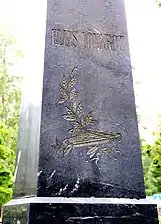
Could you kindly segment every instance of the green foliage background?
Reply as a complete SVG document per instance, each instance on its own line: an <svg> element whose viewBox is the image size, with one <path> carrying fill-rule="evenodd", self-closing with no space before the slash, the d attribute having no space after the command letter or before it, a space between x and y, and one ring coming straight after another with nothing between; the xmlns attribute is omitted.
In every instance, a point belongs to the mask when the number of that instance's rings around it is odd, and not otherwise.
<svg viewBox="0 0 161 224"><path fill-rule="evenodd" d="M21 56L21 52L16 50L16 44L13 38L5 34L1 28L0 30L0 207L5 203L11 199L12 193L13 176L15 164L16 147L18 126L19 115L21 94L20 88L19 88L22 78L9 74L9 70L14 64L14 63L19 56Z"/></svg>
<svg viewBox="0 0 161 224"><path fill-rule="evenodd" d="M159 127L159 131L156 133L154 133L156 139L153 145L151 145L142 140L141 142L142 158L144 171L144 175L146 190L146 194L148 195L152 195L156 193L161 193L161 124Z"/></svg>

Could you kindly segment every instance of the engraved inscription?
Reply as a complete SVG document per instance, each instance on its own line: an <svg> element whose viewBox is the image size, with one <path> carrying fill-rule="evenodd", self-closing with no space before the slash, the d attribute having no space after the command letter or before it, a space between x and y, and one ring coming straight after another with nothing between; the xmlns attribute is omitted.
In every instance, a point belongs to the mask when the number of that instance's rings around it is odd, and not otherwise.
<svg viewBox="0 0 161 224"><path fill-rule="evenodd" d="M76 36L76 32L73 31L73 32L66 30L55 29L53 30L52 31L52 45L59 46L68 46L68 47L72 46L76 47L78 45L78 41Z"/></svg>
<svg viewBox="0 0 161 224"><path fill-rule="evenodd" d="M108 50L113 51L119 48L120 44L120 42L123 37L122 35L117 35L103 34L89 31L87 32L74 31L58 29L52 29L52 45L54 46L58 46L77 47L88 48L88 49L92 48L104 50Z"/></svg>

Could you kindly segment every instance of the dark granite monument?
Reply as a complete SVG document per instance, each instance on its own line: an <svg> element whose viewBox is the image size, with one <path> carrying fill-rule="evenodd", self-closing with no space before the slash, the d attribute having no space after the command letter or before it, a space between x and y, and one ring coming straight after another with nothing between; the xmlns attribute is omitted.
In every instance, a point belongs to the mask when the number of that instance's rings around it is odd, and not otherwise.
<svg viewBox="0 0 161 224"><path fill-rule="evenodd" d="M21 117L19 131L19 140L17 156L16 179L13 200L4 207L4 223L35 224L53 223L58 224L80 224L95 223L126 224L158 224L156 206L145 200L145 194L136 113L130 59L124 0L48 0L44 69L43 80L43 86L38 86L42 93L42 103L40 99L39 106L26 101L22 104Z"/></svg>

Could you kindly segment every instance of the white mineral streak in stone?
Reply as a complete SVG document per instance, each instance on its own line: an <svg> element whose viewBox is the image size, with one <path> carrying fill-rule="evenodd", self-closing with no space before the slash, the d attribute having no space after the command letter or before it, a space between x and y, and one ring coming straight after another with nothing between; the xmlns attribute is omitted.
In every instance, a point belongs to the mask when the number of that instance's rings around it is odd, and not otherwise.
<svg viewBox="0 0 161 224"><path fill-rule="evenodd" d="M37 174L37 177L39 177L43 171L39 171Z"/></svg>
<svg viewBox="0 0 161 224"><path fill-rule="evenodd" d="M100 218L107 219L112 219L116 217L117 219L118 217L116 216L88 216L86 217L72 217L68 218L68 221L77 220L85 220L98 219L102 219ZM121 219L129 218L134 217L142 216L142 214L140 213L135 212L134 214L133 214L122 216L119 217Z"/></svg>
<svg viewBox="0 0 161 224"><path fill-rule="evenodd" d="M53 179L52 178L56 172L56 171L55 169L49 177L49 179Z"/></svg>
<svg viewBox="0 0 161 224"><path fill-rule="evenodd" d="M79 189L80 179L81 178L78 178L74 187L71 192L72 194Z"/></svg>
<svg viewBox="0 0 161 224"><path fill-rule="evenodd" d="M68 186L68 184L63 188L61 188L57 194L58 195L62 195L60 194L67 190Z"/></svg>

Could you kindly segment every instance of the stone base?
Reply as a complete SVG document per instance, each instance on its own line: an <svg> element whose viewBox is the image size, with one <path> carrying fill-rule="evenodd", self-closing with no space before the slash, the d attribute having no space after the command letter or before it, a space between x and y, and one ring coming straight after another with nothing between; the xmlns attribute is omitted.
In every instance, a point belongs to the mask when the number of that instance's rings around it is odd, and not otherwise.
<svg viewBox="0 0 161 224"><path fill-rule="evenodd" d="M143 199L141 200L110 199L80 198L29 198L23 199L14 200L9 203L4 207L3 220L3 224L159 224L157 210L157 206ZM143 204L144 200L147 202ZM135 200L137 203L134 204ZM127 203L123 202L127 201Z"/></svg>

